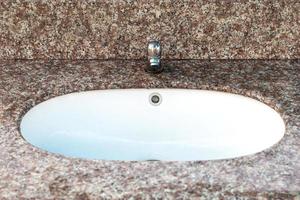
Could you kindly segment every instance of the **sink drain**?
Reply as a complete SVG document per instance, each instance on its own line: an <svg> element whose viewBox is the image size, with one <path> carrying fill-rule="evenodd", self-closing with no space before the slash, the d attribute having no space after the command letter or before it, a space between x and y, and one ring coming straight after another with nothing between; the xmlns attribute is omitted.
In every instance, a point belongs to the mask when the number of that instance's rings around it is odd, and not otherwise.
<svg viewBox="0 0 300 200"><path fill-rule="evenodd" d="M157 106L161 104L162 100L162 98L160 94L158 93L152 93L151 95L150 93L149 99L150 103L155 106Z"/></svg>

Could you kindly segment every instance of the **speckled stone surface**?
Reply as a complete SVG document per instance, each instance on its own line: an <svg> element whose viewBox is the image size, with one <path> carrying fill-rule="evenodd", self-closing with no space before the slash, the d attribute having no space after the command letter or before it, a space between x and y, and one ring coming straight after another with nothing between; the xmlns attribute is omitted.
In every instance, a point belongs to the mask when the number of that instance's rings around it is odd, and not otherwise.
<svg viewBox="0 0 300 200"><path fill-rule="evenodd" d="M300 4L299 0L238 0L234 1L220 0L207 0L203 1L191 0L141 0L137 1L125 0L99 0L77 1L60 0L44 1L25 1L9 0L11 1L0 1L0 59L12 59L16 58L25 59L105 59L109 58L128 59L135 59L146 58L145 50L148 39L155 38L162 41L164 58L181 59L232 58L241 59L300 58L300 53Z"/></svg>
<svg viewBox="0 0 300 200"><path fill-rule="evenodd" d="M165 71L157 75L148 74L144 72L145 62L141 61L35 61L0 61L0 199L127 199L131 196L135 198L180 199L213 199L300 199L300 60L278 61L254 61L249 60L223 61L164 61ZM50 153L34 147L22 139L18 128L21 118L25 112L36 104L53 97L71 92L111 88L190 88L219 90L246 95L264 102L281 113L286 125L286 132L284 137L279 143L264 151L257 154L229 160L182 162L147 161L141 162L132 162L89 160L70 158Z"/></svg>

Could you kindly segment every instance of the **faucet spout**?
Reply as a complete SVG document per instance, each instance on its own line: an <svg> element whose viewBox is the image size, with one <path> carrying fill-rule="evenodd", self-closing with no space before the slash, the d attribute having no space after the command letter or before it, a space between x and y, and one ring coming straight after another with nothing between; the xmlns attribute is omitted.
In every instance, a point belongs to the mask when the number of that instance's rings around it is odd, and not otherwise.
<svg viewBox="0 0 300 200"><path fill-rule="evenodd" d="M154 73L158 73L162 71L161 58L161 46L159 41L155 40L151 40L148 44L148 56L149 66L147 67L147 71Z"/></svg>

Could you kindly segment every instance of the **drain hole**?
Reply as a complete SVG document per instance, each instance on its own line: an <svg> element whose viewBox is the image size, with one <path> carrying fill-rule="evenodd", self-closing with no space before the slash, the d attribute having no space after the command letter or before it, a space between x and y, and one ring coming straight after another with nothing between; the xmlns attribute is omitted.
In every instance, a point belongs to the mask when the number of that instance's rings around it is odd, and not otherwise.
<svg viewBox="0 0 300 200"><path fill-rule="evenodd" d="M152 93L151 95L150 93L149 100L152 105L159 105L161 103L162 99L161 95L157 93Z"/></svg>
<svg viewBox="0 0 300 200"><path fill-rule="evenodd" d="M160 99L159 96L155 95L151 97L151 99L152 103L156 103L154 104L159 103Z"/></svg>

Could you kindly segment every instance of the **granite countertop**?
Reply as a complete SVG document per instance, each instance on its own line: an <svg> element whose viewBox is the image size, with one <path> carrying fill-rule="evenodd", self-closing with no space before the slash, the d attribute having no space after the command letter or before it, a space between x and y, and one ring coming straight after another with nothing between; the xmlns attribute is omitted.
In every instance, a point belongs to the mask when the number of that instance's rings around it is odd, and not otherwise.
<svg viewBox="0 0 300 200"><path fill-rule="evenodd" d="M299 0L238 0L234 1L200 0L142 0L138 1L128 0L103 0L69 1L62 0L42 1L33 0L29 1L11 0L7 1L0 1L0 59L84 59L106 59L110 58L131 59L146 59L145 49L149 39L158 39L163 45L162 57L172 59L215 59L219 58L226 59L247 59L251 58L260 59L291 59L300 57L300 21L299 16L300 4Z"/></svg>
<svg viewBox="0 0 300 200"><path fill-rule="evenodd" d="M156 75L144 73L145 61L131 60L100 61L96 60L81 60L77 61L55 60L46 61L42 60L31 61L27 60L0 60L0 199L14 199L18 198L57 199L71 198L84 199L125 199L130 197L141 198L170 198L187 199L196 198L200 196L208 198L242 198L247 199L266 198L287 199L300 198L300 60L236 60L232 61L220 60L198 60L164 61L165 71ZM250 96L263 102L280 112L286 124L286 133L281 141L265 151L252 155L228 160L181 162L148 161L138 162L87 160L67 157L50 153L32 146L21 137L19 130L20 118L32 107L36 104L58 95L79 91L112 88L190 88L220 90Z"/></svg>

